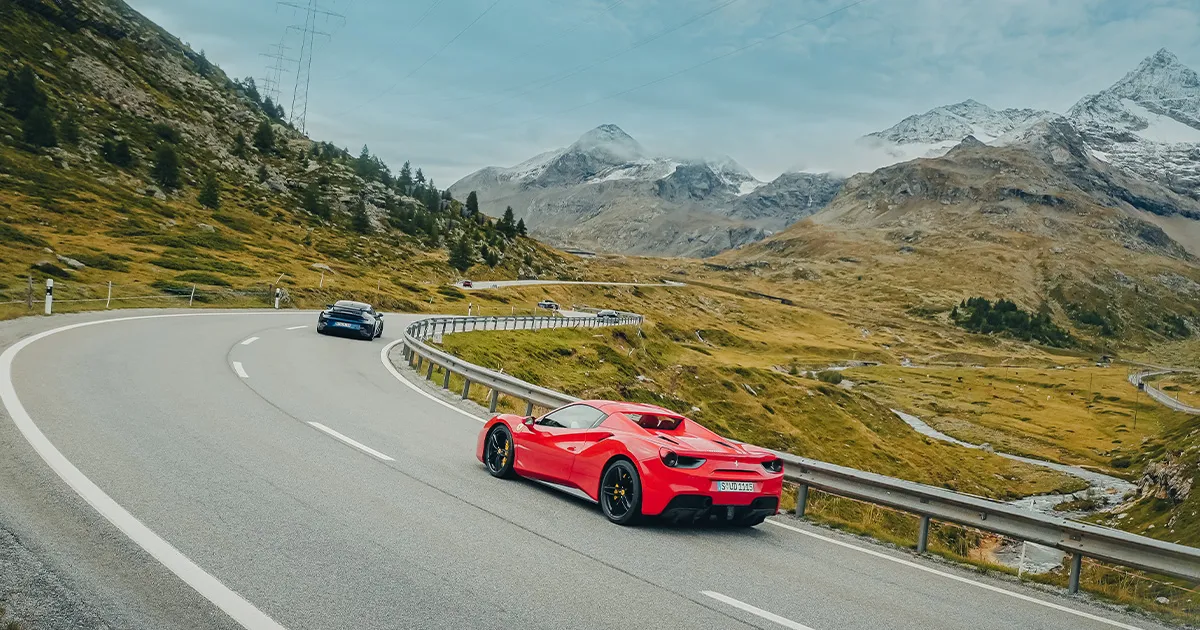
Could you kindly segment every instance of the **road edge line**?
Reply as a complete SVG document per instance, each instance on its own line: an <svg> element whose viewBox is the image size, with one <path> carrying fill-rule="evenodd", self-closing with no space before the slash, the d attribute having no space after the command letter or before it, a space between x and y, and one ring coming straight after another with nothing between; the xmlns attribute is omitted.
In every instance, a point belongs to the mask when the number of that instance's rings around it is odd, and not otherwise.
<svg viewBox="0 0 1200 630"><path fill-rule="evenodd" d="M1141 628L1027 595L946 572L908 560L839 540L771 519L767 519L765 522L784 529L893 562L939 576L1001 594L1055 610L1126 630L1144 630Z"/></svg>
<svg viewBox="0 0 1200 630"><path fill-rule="evenodd" d="M18 353L34 342L65 331L106 323L179 317L276 315L280 313L183 313L125 317L77 323L52 329L21 339L0 353L0 399L17 428L46 464L80 497L137 545L206 599L248 630L286 630L283 626L207 572L126 510L86 476L54 446L29 415L16 393L12 378L12 364Z"/></svg>
<svg viewBox="0 0 1200 630"><path fill-rule="evenodd" d="M398 339L384 346L380 353L381 362L393 377L409 388L427 398L437 403L462 415L481 423L487 423L486 419L475 415L433 395L425 391L415 384L411 382L392 364L388 356L392 348L399 344L403 343L403 339Z"/></svg>

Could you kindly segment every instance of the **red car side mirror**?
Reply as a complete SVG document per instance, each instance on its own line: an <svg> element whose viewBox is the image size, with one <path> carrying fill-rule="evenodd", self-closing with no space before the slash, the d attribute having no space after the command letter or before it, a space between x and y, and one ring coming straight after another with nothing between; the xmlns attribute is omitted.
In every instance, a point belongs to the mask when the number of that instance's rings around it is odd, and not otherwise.
<svg viewBox="0 0 1200 630"><path fill-rule="evenodd" d="M534 429L536 425L536 418L533 416L528 416L523 420L523 424L529 428Z"/></svg>

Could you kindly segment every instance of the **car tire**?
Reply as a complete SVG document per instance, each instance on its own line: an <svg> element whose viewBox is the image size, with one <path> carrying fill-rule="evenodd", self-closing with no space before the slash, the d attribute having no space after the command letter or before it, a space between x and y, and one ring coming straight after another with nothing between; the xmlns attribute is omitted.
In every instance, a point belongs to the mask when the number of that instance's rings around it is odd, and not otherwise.
<svg viewBox="0 0 1200 630"><path fill-rule="evenodd" d="M634 465L627 460L619 459L609 464L601 475L599 497L602 511L608 520L619 525L634 525L641 519L641 501L642 495L640 477Z"/></svg>
<svg viewBox="0 0 1200 630"><path fill-rule="evenodd" d="M488 471L493 477L502 478L512 478L516 476L513 469L515 457L515 446L512 435L508 428L503 425L498 425L490 431L485 439L484 448L484 464Z"/></svg>

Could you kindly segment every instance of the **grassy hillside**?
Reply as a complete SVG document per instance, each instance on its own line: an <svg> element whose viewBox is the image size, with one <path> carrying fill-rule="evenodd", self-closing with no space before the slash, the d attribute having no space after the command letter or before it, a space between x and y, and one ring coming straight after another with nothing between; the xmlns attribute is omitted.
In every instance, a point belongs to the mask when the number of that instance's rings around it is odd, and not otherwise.
<svg viewBox="0 0 1200 630"><path fill-rule="evenodd" d="M0 302L26 299L30 277L39 296L46 277L56 279L60 299L105 298L109 281L116 297L172 295L198 285L203 298L238 303L248 292L261 293L279 277L298 302L316 304L331 295L374 296L385 308L417 310L430 283L445 283L464 274L486 278L574 276L571 260L523 236L523 226L486 219L473 207L451 197L407 163L395 173L365 147L357 154L303 136L287 124L281 108L259 94L252 80L231 80L218 67L117 0L21 1L0 3ZM0 316L22 313L22 306L0 308Z"/></svg>

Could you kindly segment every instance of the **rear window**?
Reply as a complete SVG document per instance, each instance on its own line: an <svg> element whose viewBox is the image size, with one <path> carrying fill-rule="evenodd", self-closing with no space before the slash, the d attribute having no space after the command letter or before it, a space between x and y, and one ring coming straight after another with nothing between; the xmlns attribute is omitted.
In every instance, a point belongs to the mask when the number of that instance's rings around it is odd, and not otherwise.
<svg viewBox="0 0 1200 630"><path fill-rule="evenodd" d="M681 422L682 418L661 415L641 414L624 414L632 421L646 429L667 430L673 430L677 428Z"/></svg>
<svg viewBox="0 0 1200 630"><path fill-rule="evenodd" d="M336 302L334 306L341 308L361 310L369 310L370 306L364 303L343 300Z"/></svg>

